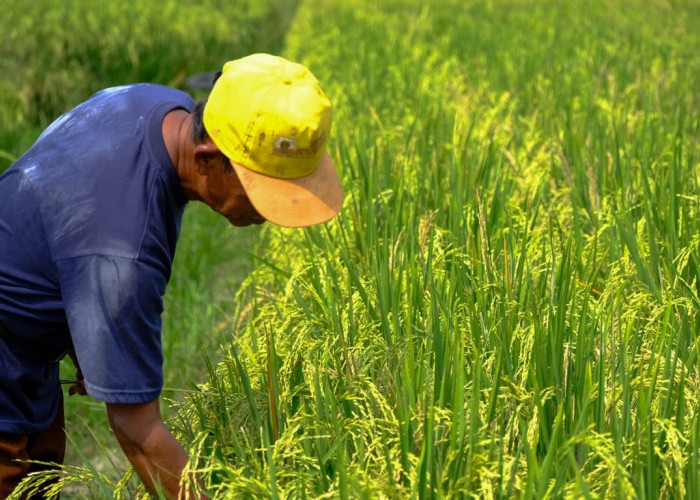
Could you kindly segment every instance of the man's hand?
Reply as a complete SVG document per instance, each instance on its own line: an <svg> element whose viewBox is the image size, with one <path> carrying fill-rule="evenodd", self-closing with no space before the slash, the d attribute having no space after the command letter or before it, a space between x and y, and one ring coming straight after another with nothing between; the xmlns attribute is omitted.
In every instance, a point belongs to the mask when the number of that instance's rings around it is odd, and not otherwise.
<svg viewBox="0 0 700 500"><path fill-rule="evenodd" d="M160 412L159 400L143 404L122 404L106 403L110 424L121 447L140 478L152 493L163 491L169 499L197 498L193 493L179 490L180 477L188 459L187 454L163 422Z"/></svg>
<svg viewBox="0 0 700 500"><path fill-rule="evenodd" d="M85 386L84 379L77 357L74 349L71 349L68 354L74 365L76 369L76 378L75 382L69 388L69 395L79 394L80 395L88 395Z"/></svg>

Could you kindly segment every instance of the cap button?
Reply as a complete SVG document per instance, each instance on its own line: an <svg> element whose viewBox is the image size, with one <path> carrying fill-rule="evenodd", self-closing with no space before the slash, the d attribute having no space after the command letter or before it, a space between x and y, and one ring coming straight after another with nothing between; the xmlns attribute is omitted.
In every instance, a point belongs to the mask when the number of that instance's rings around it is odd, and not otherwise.
<svg viewBox="0 0 700 500"><path fill-rule="evenodd" d="M283 81L284 84L287 85L291 85L292 82L290 78L284 78Z"/></svg>

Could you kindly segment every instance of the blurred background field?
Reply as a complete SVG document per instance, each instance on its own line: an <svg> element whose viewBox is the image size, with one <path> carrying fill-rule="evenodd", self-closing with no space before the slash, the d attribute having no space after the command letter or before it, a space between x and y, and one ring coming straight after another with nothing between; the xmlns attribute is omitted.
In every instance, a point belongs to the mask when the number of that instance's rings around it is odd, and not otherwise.
<svg viewBox="0 0 700 500"><path fill-rule="evenodd" d="M17 157L49 121L102 86L141 80L183 86L188 74L215 69L224 61L254 51L276 52L309 65L336 106L330 150L342 172L347 200L341 216L325 226L303 230L232 230L202 207L189 207L167 298L165 325L167 417L216 498L464 498L700 498L700 392L698 183L700 3L664 0L600 1L321 0L313 2L251 2L248 9L217 2L124 5L106 2L100 10L76 1L8 11L9 46L2 47L2 161ZM95 496L129 495L137 486L117 484L126 469L104 423L102 404L69 398L69 431L76 442L70 463L97 467L70 473Z"/></svg>

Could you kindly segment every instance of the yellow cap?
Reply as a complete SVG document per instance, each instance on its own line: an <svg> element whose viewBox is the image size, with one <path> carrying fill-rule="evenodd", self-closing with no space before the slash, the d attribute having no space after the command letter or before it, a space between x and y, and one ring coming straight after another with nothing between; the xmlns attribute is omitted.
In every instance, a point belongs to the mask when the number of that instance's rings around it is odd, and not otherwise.
<svg viewBox="0 0 700 500"><path fill-rule="evenodd" d="M336 170L325 148L330 134L332 118L331 104L314 76L306 67L277 56L266 54L254 54L243 58L226 63L210 94L203 115L204 126L214 143L231 161L251 202L262 216L276 224L289 227L307 226L326 221L339 213L343 199L343 190Z"/></svg>

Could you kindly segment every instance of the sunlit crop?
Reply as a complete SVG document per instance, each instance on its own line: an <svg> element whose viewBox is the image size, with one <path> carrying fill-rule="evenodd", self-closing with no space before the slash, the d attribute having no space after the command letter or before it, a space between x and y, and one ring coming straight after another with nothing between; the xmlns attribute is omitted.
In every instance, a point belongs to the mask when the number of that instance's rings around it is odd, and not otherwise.
<svg viewBox="0 0 700 500"><path fill-rule="evenodd" d="M446 0L323 0L301 2L287 35L283 54L310 66L336 106L330 151L342 172L347 197L342 215L324 226L299 231L268 227L256 238L254 268L228 299L230 324L219 359L169 419L210 495L219 498L700 498L700 294L700 197L698 188L700 45L700 11L693 3L668 1ZM197 315L196 303L186 313Z"/></svg>

